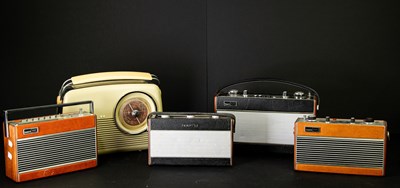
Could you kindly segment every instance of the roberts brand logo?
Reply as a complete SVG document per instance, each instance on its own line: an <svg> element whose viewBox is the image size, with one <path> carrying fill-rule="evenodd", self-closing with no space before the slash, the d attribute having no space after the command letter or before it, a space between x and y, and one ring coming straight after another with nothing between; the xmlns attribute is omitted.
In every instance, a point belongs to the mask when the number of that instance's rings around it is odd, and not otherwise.
<svg viewBox="0 0 400 188"><path fill-rule="evenodd" d="M36 128L27 128L23 129L23 133L24 135L27 134L31 134L38 133L38 127L34 127Z"/></svg>
<svg viewBox="0 0 400 188"><path fill-rule="evenodd" d="M182 124L181 127L184 128L197 128L200 126L197 124Z"/></svg>

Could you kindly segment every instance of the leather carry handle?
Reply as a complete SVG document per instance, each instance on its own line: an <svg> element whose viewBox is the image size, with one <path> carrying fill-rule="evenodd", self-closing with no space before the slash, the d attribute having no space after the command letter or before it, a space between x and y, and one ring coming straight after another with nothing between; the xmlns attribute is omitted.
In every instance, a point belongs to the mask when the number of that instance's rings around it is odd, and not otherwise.
<svg viewBox="0 0 400 188"><path fill-rule="evenodd" d="M59 108L63 107L79 105L88 104L90 105L90 113L93 113L94 111L93 101L81 101L79 102L68 103L62 104L57 104L40 106L30 107L14 109L5 110L4 113L4 120L5 130L5 134L7 138L9 137L8 122L10 120L8 117L9 114L19 112L25 111L40 110L54 108Z"/></svg>

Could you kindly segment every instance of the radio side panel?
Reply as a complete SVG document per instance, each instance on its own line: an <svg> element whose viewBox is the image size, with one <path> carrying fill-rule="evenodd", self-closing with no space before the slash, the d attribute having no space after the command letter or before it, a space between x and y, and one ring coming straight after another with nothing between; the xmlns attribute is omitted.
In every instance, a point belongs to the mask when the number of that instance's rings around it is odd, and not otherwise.
<svg viewBox="0 0 400 188"><path fill-rule="evenodd" d="M4 137L4 151L6 172L6 176L14 180L15 181L19 182L19 177L17 167L17 149L16 142L17 136L15 127L10 125L6 125L4 126L9 126L9 138ZM5 133L5 130L3 130L3 133Z"/></svg>

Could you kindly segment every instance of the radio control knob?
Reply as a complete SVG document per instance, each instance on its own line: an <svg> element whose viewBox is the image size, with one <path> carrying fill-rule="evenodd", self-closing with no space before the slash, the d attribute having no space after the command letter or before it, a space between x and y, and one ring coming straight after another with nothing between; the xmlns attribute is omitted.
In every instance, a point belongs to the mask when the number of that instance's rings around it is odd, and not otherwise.
<svg viewBox="0 0 400 188"><path fill-rule="evenodd" d="M330 116L326 116L325 120L328 124L330 121Z"/></svg>
<svg viewBox="0 0 400 188"><path fill-rule="evenodd" d="M307 121L316 121L316 116L314 115L311 115L307 116Z"/></svg>
<svg viewBox="0 0 400 188"><path fill-rule="evenodd" d="M232 91L231 89L228 93L229 96L237 96L238 90L234 89Z"/></svg>
<svg viewBox="0 0 400 188"><path fill-rule="evenodd" d="M288 98L287 93L287 91L283 91L282 96L283 99L287 99Z"/></svg>
<svg viewBox="0 0 400 188"><path fill-rule="evenodd" d="M370 117L368 117L364 120L366 124L367 123L373 123L374 121L374 119Z"/></svg>
<svg viewBox="0 0 400 188"><path fill-rule="evenodd" d="M294 93L295 100L296 99L300 99L304 98L304 92L300 91L298 91Z"/></svg>
<svg viewBox="0 0 400 188"><path fill-rule="evenodd" d="M243 97L248 97L248 93L247 95L248 91L246 90L244 90L243 93Z"/></svg>
<svg viewBox="0 0 400 188"><path fill-rule="evenodd" d="M355 123L355 119L356 118L352 117L351 116L350 123Z"/></svg>

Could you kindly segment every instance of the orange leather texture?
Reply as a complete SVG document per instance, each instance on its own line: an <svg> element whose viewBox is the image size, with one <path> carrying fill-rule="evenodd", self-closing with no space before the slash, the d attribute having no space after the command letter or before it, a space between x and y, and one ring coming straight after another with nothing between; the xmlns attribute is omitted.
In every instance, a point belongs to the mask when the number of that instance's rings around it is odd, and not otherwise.
<svg viewBox="0 0 400 188"><path fill-rule="evenodd" d="M352 124L332 124L320 122L296 122L295 126L294 136L295 144L298 136L330 137L345 138L372 139L380 139L384 140L384 156L386 156L386 134L387 130L386 121L384 125L374 125ZM295 170L303 171L320 172L331 173L348 174L363 175L380 176L384 176L386 161L384 157L384 168L366 168L354 167L332 166L323 165L303 164L296 164L296 144L294 147L295 152L294 165ZM305 132L305 127L319 127L321 132Z"/></svg>
<svg viewBox="0 0 400 188"><path fill-rule="evenodd" d="M18 139L33 137L51 134L72 131L77 130L81 130L87 128L92 128L96 126L96 119L95 115L89 115L91 116L87 116L76 118L72 118L59 120L40 122L28 124L21 125L17 126L18 135ZM26 128L35 128L33 127L37 127L39 128L39 132L37 133L24 135L22 131Z"/></svg>
<svg viewBox="0 0 400 188"><path fill-rule="evenodd" d="M50 121L33 123L20 125L17 126L7 125L9 129L9 138L6 138L3 134L4 144L4 148L6 172L6 176L12 179L17 182L30 180L43 177L74 171L83 169L93 167L97 165L97 160L76 163L52 168L48 168L44 170L40 170L22 174L19 174L17 168L18 168L16 142L20 139L40 136L71 131L97 127L96 126L96 115L90 115L81 117ZM39 127L39 133L28 134L24 135L23 133L23 129L28 128L32 128L35 127ZM8 157L8 152L10 152L12 156L11 161ZM12 147L9 146L9 140L12 144Z"/></svg>
<svg viewBox="0 0 400 188"><path fill-rule="evenodd" d="M296 164L295 166L295 170L303 171L318 172L333 173L346 174L363 175L380 176L384 176L384 172L383 169L369 168L359 168L349 167L329 166L318 165L300 164Z"/></svg>
<svg viewBox="0 0 400 188"><path fill-rule="evenodd" d="M296 122L296 126L295 130L297 136L317 136L330 137L353 138L359 138L380 139L386 139L386 126L363 125L355 124L328 124L320 122ZM320 132L305 132L305 127L320 127Z"/></svg>
<svg viewBox="0 0 400 188"><path fill-rule="evenodd" d="M47 177L66 173L90 168L97 166L97 160L91 160L89 161L88 161L76 163L50 168L24 173L19 175L17 182L21 182L35 179Z"/></svg>
<svg viewBox="0 0 400 188"><path fill-rule="evenodd" d="M14 126L12 126L6 125L9 126L9 138L6 138L4 134L4 148L5 164L6 176L14 180L16 180L18 176L17 171L17 167L16 152L17 154L16 145L16 130ZM12 156L12 159L9 159L8 156L8 152L10 152ZM11 148L8 144L9 140L12 144L12 146ZM5 134L5 130L2 131L4 131L3 133ZM3 127L4 129L4 124Z"/></svg>

